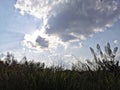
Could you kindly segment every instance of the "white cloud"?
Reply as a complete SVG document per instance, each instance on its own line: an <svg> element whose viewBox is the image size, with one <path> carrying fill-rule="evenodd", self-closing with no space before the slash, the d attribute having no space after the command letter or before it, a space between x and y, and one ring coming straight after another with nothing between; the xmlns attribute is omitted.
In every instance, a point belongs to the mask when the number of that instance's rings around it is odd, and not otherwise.
<svg viewBox="0 0 120 90"><path fill-rule="evenodd" d="M24 38L23 45L24 45L30 48L35 49L42 51L54 48L58 48L56 46L62 45L65 46L65 45L60 39L57 35L49 35L44 32L42 31L44 30L38 31L40 30L36 30L33 34L29 35L31 34L26 34Z"/></svg>
<svg viewBox="0 0 120 90"><path fill-rule="evenodd" d="M120 42L117 40L112 41L115 43L113 44L118 44Z"/></svg>
<svg viewBox="0 0 120 90"><path fill-rule="evenodd" d="M23 15L26 13L31 15L41 20L42 20L42 27L36 30L35 31L33 34L26 34L24 38L24 45L30 48L40 50L38 51L50 50L50 52L57 52L57 50L61 51L62 53L67 51L66 48L69 51L70 48L78 48L78 49L82 47L82 45L81 41L93 36L96 33L100 32L104 32L108 28L112 27L115 22L120 18L120 1L118 0L17 0L15 7L20 10L21 14Z"/></svg>
<svg viewBox="0 0 120 90"><path fill-rule="evenodd" d="M115 0L73 0L17 0L15 7L21 11L23 13L21 14L27 13L36 17L42 20L43 21L43 25L41 29L39 29L40 32L39 32L35 30L35 33L30 36L32 38L36 37L36 39L30 40L26 39L26 38L28 35L25 36L25 41L26 45L31 43L34 47L34 44L38 43L38 47L39 45L41 48L40 44L50 47L50 45L46 45L48 44L52 44L51 47L53 44L53 36L56 41L55 42L62 43L72 40L79 39L81 42L81 40L85 40L96 32L105 32L103 31L107 29L105 28L111 27L114 23L114 22L118 20L120 16L120 12L119 9L120 9L119 5L120 5L119 1ZM37 37L41 37L42 41L42 43L36 42ZM42 34L46 36L45 37L41 36ZM41 34L39 33L42 32L44 32ZM56 38L60 38L58 39L56 40ZM46 44L42 44L45 43L47 43Z"/></svg>

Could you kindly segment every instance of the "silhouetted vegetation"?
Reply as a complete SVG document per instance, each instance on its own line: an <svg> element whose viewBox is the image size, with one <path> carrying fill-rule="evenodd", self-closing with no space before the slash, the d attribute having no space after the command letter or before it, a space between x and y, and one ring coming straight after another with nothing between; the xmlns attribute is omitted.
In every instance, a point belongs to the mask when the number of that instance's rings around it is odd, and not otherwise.
<svg viewBox="0 0 120 90"><path fill-rule="evenodd" d="M92 62L89 60L87 60L87 63L82 63L79 61L77 65L73 65L71 70L65 70L64 68L60 67L45 67L44 63L34 62L28 62L25 56L23 59L24 62L18 63L17 61L12 54L8 53L5 59L4 60L0 60L0 90L120 90L120 73L119 60L118 62L115 58L118 48L116 47L112 50L109 43L107 43L107 45L105 47L105 52L102 51L99 44L97 45L97 49L99 53L99 55L96 54L93 48L90 48L91 51L94 57L94 61Z"/></svg>

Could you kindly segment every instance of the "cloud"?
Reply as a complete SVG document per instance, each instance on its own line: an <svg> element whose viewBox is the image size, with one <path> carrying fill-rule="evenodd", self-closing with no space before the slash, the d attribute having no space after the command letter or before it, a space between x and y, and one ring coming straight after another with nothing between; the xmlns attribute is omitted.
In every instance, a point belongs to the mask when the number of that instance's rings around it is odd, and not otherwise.
<svg viewBox="0 0 120 90"><path fill-rule="evenodd" d="M41 45L44 49L44 47L48 47L48 41L43 38L42 39L39 35L39 37L37 37L36 41L38 45Z"/></svg>
<svg viewBox="0 0 120 90"><path fill-rule="evenodd" d="M113 44L118 44L120 42L117 40L112 41L115 43Z"/></svg>
<svg viewBox="0 0 120 90"><path fill-rule="evenodd" d="M27 48L35 49L42 52L47 50L54 49L55 49L62 45L62 46L66 47L66 46L57 35L49 35L44 32L44 30L36 30L34 33L30 34L26 34L24 38L23 45L29 47Z"/></svg>
<svg viewBox="0 0 120 90"><path fill-rule="evenodd" d="M68 42L79 40L79 41L84 40L91 36L95 33L100 32L104 32L107 28L112 27L112 26L120 17L120 2L117 0L73 0L17 0L15 7L20 10L21 14L24 15L24 13L30 14L31 15L37 18L42 20L43 22L42 26L39 30L39 33L37 29L34 31L36 32L29 36L29 38L33 38L32 41L27 38L26 38L28 35L25 36L25 44L26 46L30 46L35 48L36 45L42 48L51 48L52 46L56 46L63 43L68 44ZM42 31L42 35L41 33ZM57 37L57 41L56 39Z"/></svg>

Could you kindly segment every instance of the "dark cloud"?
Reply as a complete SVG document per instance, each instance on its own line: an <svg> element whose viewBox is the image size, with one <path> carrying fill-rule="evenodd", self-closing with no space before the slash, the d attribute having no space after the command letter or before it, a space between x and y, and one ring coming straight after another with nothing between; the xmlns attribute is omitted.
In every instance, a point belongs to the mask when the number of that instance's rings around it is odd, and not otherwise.
<svg viewBox="0 0 120 90"><path fill-rule="evenodd" d="M116 1L114 0L110 0L102 1L102 2L98 0L73 0L75 1L70 0L72 1L64 5L68 5L66 6L63 5L63 7L65 7L58 10L56 8L55 10L53 9L56 14L55 16L51 16L48 20L48 24L50 28L46 29L47 33L50 34L56 34L61 35L65 33L66 34L66 38L70 33L73 33L79 35L83 35L87 37L91 34L92 34L96 31L97 32L101 31L99 29L103 30L104 32L105 28L106 28L110 26L119 18L120 14L120 8ZM69 38L68 40L70 40ZM62 8L62 5L61 6Z"/></svg>
<svg viewBox="0 0 120 90"><path fill-rule="evenodd" d="M28 1L21 0L17 0L15 7L20 9L22 13L27 13L36 17L43 20L43 25L41 30L40 28L40 31L45 30L44 35L45 33L48 37L47 38L39 35L36 37L38 37L36 41L32 41L35 42L37 42L40 46L44 47L48 47L50 45L48 45L51 39L48 39L49 36L54 36L54 35L61 39L63 42L67 42L67 41L79 39L80 41L85 39L97 32L102 32L107 29L105 28L110 28L120 17L120 1L118 0L77 0L51 0L53 1L47 0L26 0ZM32 35L31 36L32 38ZM48 41L45 41L46 40ZM59 41L58 42L59 44Z"/></svg>
<svg viewBox="0 0 120 90"><path fill-rule="evenodd" d="M76 37L72 35L68 35L67 33L67 35L63 34L61 36L60 34L60 39L61 37L62 41L66 42L70 40L76 39Z"/></svg>
<svg viewBox="0 0 120 90"><path fill-rule="evenodd" d="M97 32L104 32L108 28L112 27L115 22L120 18L120 0L17 0L15 7L20 10L20 12L23 16L25 12L26 13L31 15L43 21L41 25L43 25L39 29L37 28L33 34L29 34L25 35L24 43L27 47L32 48L33 48L39 51L36 52L41 52L42 50L42 53L38 53L38 55L37 56L42 58L41 61L46 63L48 65L52 65L58 63L58 64L62 63L66 65L66 66L70 66L69 64L77 63L77 59L71 55L77 55L78 53L79 48L80 48L85 45L83 44L82 44L81 40L85 40L90 37L88 36L92 36ZM117 43L117 40L115 40L114 43ZM83 49L80 50L84 53ZM31 56L36 54L32 54L29 56ZM84 62L83 58L81 61ZM38 58L35 60L39 60Z"/></svg>
<svg viewBox="0 0 120 90"><path fill-rule="evenodd" d="M46 38L43 38L39 36L38 36L36 40L37 44L39 44L39 46L41 46L43 48L47 48L48 46L48 41L44 39Z"/></svg>

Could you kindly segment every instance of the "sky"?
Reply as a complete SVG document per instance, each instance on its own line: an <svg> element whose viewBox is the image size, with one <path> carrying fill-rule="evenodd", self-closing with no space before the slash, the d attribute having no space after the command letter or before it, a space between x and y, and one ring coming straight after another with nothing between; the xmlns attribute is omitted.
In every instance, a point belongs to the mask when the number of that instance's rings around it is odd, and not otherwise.
<svg viewBox="0 0 120 90"><path fill-rule="evenodd" d="M1 11L0 18L0 51L1 53L8 52L8 51L14 53L16 57L22 58L22 57L27 55L28 59L33 59L37 61L43 62L47 65L49 66L54 64L55 65L61 64L65 66L65 67L69 67L79 59L84 62L85 57L86 58L90 58L92 56L90 52L89 47L91 47L96 48L96 44L100 44L100 45L103 49L107 42L111 42L110 43L112 47L118 46L119 48L120 42L120 37L119 39L120 31L120 0L1 0L0 5L0 13Z"/></svg>

